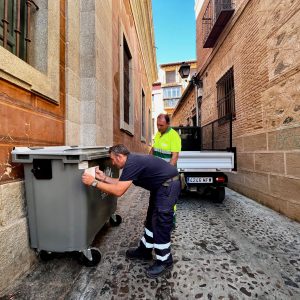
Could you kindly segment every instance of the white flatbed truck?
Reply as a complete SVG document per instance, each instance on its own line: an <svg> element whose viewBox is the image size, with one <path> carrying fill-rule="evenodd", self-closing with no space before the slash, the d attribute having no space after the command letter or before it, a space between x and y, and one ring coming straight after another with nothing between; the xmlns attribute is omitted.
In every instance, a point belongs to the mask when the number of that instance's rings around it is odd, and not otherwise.
<svg viewBox="0 0 300 300"><path fill-rule="evenodd" d="M205 139L201 139L204 132L200 127L173 127L179 134L182 140L182 150L179 154L179 157L177 163L177 168L181 178L182 186L185 191L199 192L201 194L210 194L212 199L216 202L221 203L225 197L225 187L227 186L228 180L226 173L234 171L236 167L235 160L235 149L231 147L227 147L221 151L222 150L203 150L203 148L207 149L206 145L207 139L207 134ZM227 140L224 144L224 137L221 145L228 145ZM231 138L229 139L231 144Z"/></svg>

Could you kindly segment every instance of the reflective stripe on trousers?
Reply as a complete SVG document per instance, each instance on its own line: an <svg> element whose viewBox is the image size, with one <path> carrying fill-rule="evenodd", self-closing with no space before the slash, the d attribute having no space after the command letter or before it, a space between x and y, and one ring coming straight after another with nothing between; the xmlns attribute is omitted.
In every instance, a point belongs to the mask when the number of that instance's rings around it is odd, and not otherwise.
<svg viewBox="0 0 300 300"><path fill-rule="evenodd" d="M152 249L154 245L153 244L153 233L149 230L146 228L145 229L144 235L141 240L141 241L146 248L151 249Z"/></svg>

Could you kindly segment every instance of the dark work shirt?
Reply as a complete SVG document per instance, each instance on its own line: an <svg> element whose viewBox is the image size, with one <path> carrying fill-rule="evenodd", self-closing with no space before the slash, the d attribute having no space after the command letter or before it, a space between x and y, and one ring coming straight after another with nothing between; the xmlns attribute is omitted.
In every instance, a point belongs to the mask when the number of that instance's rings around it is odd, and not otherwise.
<svg viewBox="0 0 300 300"><path fill-rule="evenodd" d="M142 187L148 190L155 190L159 187L167 180L179 174L178 173L177 169L164 160L160 158L150 155L133 154L129 154L121 175L119 181L128 181L132 180L134 185Z"/></svg>

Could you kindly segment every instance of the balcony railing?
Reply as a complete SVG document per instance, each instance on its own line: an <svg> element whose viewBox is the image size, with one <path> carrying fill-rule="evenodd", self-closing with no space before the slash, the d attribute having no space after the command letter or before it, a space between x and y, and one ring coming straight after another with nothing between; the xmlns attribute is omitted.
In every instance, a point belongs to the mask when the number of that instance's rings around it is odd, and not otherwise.
<svg viewBox="0 0 300 300"><path fill-rule="evenodd" d="M233 14L235 9L234 8L234 4L232 0L210 0L206 8L205 14L202 19L203 41L203 48L210 48L214 47L215 43Z"/></svg>
<svg viewBox="0 0 300 300"><path fill-rule="evenodd" d="M179 98L176 98L172 99L164 99L163 102L164 104L164 108L175 108L179 100Z"/></svg>

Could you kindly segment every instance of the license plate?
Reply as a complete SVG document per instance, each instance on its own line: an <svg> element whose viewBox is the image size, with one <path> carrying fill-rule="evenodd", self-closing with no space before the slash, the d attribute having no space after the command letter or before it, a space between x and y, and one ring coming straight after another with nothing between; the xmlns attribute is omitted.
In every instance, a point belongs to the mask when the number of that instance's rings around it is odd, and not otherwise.
<svg viewBox="0 0 300 300"><path fill-rule="evenodd" d="M187 183L211 183L213 182L213 178L211 177L188 177L187 179Z"/></svg>

